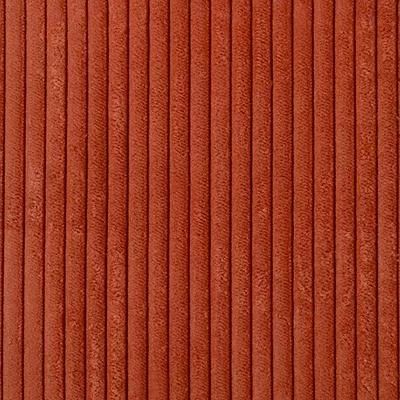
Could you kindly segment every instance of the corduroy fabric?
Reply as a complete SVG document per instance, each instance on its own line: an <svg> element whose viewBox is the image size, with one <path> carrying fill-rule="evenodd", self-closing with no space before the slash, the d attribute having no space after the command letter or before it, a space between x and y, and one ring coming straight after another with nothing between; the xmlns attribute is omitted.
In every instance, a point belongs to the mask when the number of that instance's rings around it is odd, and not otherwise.
<svg viewBox="0 0 400 400"><path fill-rule="evenodd" d="M170 400L397 400L400 395L399 164L399 3L389 0L0 0L0 400Z"/></svg>

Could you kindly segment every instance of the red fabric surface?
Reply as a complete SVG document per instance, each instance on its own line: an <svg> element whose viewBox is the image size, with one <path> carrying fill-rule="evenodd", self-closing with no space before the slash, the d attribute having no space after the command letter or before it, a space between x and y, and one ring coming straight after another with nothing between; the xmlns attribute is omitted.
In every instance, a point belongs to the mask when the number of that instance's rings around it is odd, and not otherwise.
<svg viewBox="0 0 400 400"><path fill-rule="evenodd" d="M120 399L145 400L312 400L397 400L399 396L399 56L399 4L390 0L0 0L0 304L0 400Z"/></svg>

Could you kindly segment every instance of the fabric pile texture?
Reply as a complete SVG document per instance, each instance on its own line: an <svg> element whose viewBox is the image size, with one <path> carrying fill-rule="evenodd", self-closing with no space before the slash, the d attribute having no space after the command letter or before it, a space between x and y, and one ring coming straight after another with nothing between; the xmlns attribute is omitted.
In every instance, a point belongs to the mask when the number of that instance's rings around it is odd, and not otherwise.
<svg viewBox="0 0 400 400"><path fill-rule="evenodd" d="M393 0L0 0L0 400L125 400L312 400L398 400L400 395L399 164L399 3Z"/></svg>

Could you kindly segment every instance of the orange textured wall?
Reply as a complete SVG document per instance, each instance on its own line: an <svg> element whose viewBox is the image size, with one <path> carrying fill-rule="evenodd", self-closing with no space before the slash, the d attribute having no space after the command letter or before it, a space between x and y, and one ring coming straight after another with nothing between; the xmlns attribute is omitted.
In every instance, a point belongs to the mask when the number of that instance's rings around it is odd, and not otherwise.
<svg viewBox="0 0 400 400"><path fill-rule="evenodd" d="M121 400L313 400L397 400L399 396L399 175L399 3L390 0L0 0L0 256L0 400Z"/></svg>

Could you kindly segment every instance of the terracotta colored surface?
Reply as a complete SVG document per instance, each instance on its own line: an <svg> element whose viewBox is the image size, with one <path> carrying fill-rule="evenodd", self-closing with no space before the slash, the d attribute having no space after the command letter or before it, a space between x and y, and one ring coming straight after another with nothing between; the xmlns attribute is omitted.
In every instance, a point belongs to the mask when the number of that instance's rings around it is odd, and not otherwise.
<svg viewBox="0 0 400 400"><path fill-rule="evenodd" d="M400 397L399 228L399 4L391 0L0 0L0 400L84 399L183 400L313 400L396 400Z"/></svg>

